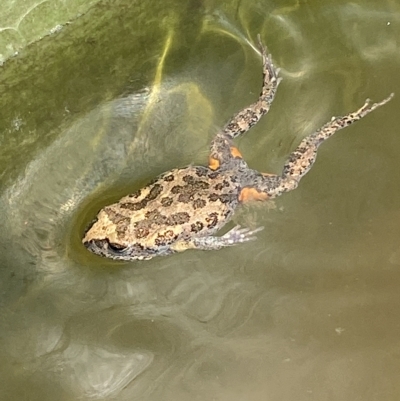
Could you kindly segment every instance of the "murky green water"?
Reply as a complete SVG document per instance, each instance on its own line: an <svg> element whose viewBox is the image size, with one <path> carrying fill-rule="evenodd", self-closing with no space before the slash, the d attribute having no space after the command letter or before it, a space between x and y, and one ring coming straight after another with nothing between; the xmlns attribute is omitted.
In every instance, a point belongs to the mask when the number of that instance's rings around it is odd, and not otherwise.
<svg viewBox="0 0 400 401"><path fill-rule="evenodd" d="M393 1L275 3L267 0L226 2L178 1L136 3L122 1L102 4L55 35L33 45L0 68L0 268L1 311L0 316L0 400L192 400L399 400L400 394L398 375L400 367L400 211L399 166L400 138L397 127L400 88L399 70L400 5ZM267 226L255 242L215 252L189 252L145 262L119 263L99 258L86 251L80 242L83 231L98 209L130 192L165 170L192 163L205 164L211 136L233 113L255 100L261 87L261 59L251 44L260 31L284 77L270 114L238 143L251 167L278 173L289 153L303 137L334 116L357 109L368 96L377 101L394 91L397 95L392 102L329 140L321 149L317 163L296 191L276 200L274 209L271 205L246 208L238 213L236 222Z"/></svg>

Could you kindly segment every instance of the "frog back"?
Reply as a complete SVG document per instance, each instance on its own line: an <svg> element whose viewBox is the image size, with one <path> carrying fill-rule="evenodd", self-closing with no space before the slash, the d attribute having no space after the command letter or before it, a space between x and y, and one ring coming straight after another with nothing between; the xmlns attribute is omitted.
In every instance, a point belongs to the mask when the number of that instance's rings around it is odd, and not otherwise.
<svg viewBox="0 0 400 401"><path fill-rule="evenodd" d="M123 198L118 202L102 209L99 213L95 222L85 235L84 242L104 240L118 249L134 246L142 250L151 250L156 252L158 248L163 249L167 246L182 239L213 234L229 220L238 204L239 187L235 177L200 166L191 166L185 168L172 170L162 174L145 187Z"/></svg>

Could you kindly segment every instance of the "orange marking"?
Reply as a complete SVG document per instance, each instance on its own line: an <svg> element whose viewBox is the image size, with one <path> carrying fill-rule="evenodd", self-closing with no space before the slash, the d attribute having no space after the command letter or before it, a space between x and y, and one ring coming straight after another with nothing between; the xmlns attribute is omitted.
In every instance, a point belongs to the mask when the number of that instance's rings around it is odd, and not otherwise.
<svg viewBox="0 0 400 401"><path fill-rule="evenodd" d="M211 170L215 170L219 168L220 167L220 163L219 160L214 158L210 156L209 159L209 167Z"/></svg>
<svg viewBox="0 0 400 401"><path fill-rule="evenodd" d="M239 202L243 203L257 200L260 201L266 200L269 198L268 194L259 191L254 188L243 188L240 193L239 196Z"/></svg>
<svg viewBox="0 0 400 401"><path fill-rule="evenodd" d="M231 148L230 146L231 155L234 157L242 158L242 154L241 153L238 149L237 147L233 146Z"/></svg>
<svg viewBox="0 0 400 401"><path fill-rule="evenodd" d="M276 174L266 173L261 173L262 175L267 177L269 176L273 176Z"/></svg>

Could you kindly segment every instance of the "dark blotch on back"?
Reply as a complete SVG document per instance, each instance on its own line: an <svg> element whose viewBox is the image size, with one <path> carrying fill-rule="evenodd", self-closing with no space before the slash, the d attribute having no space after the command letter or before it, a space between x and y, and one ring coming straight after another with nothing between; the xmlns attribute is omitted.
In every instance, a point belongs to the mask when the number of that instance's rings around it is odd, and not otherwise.
<svg viewBox="0 0 400 401"><path fill-rule="evenodd" d="M173 198L169 197L165 197L161 199L161 202L162 206L166 207L170 206L173 202Z"/></svg>
<svg viewBox="0 0 400 401"><path fill-rule="evenodd" d="M221 194L219 197L220 201L225 204L228 203L232 202L235 198L235 197L231 195L233 194Z"/></svg>
<svg viewBox="0 0 400 401"><path fill-rule="evenodd" d="M193 203L193 208L196 209L202 208L206 206L206 201L203 199L199 199L201 198L194 200Z"/></svg>
<svg viewBox="0 0 400 401"><path fill-rule="evenodd" d="M183 177L183 181L187 183L188 184L192 185L196 182L195 181L194 177L190 175L187 175Z"/></svg>
<svg viewBox="0 0 400 401"><path fill-rule="evenodd" d="M117 224L121 221L125 220L126 218L125 216L119 213L114 211L111 207L105 207L105 209L104 210L108 217L113 223Z"/></svg>
<svg viewBox="0 0 400 401"><path fill-rule="evenodd" d="M197 181L194 186L195 188L202 189L208 189L210 186L208 182L204 181Z"/></svg>
<svg viewBox="0 0 400 401"><path fill-rule="evenodd" d="M124 209L135 211L140 210L146 207L147 203L144 199L142 201L134 203L128 202L130 203L124 203L120 204L120 207Z"/></svg>
<svg viewBox="0 0 400 401"><path fill-rule="evenodd" d="M170 174L166 176L162 179L167 182L171 182L174 181L175 178L173 174Z"/></svg>
<svg viewBox="0 0 400 401"><path fill-rule="evenodd" d="M233 194L221 194L211 193L208 198L211 202L215 202L219 200L220 202L225 204L227 203L234 202L236 198L237 197Z"/></svg>
<svg viewBox="0 0 400 401"><path fill-rule="evenodd" d="M222 182L217 183L214 187L215 190L219 190L219 191L226 187L229 187L230 185L228 181L227 180L223 180Z"/></svg>
<svg viewBox="0 0 400 401"><path fill-rule="evenodd" d="M175 186L171 188L171 193L176 194L181 193L183 188L182 186L178 185Z"/></svg>
<svg viewBox="0 0 400 401"><path fill-rule="evenodd" d="M171 193L175 194L179 194L178 199L179 202L187 203L193 201L195 195L196 195L202 190L207 190L210 186L208 182L200 180L197 180L194 176L190 175L185 175L182 179L186 184L182 186L178 185L171 188Z"/></svg>
<svg viewBox="0 0 400 401"><path fill-rule="evenodd" d="M219 200L219 195L215 193L211 193L208 198L210 198L208 199L212 202L216 202L215 201Z"/></svg>
<svg viewBox="0 0 400 401"><path fill-rule="evenodd" d="M159 184L155 184L151 189L148 195L143 199L139 202L134 203L128 202L130 203L124 203L120 205L121 208L130 210L135 211L140 210L146 207L149 202L155 199L159 196L163 189L161 185Z"/></svg>
<svg viewBox="0 0 400 401"><path fill-rule="evenodd" d="M203 228L204 227L203 223L202 223L198 221L195 223L191 224L191 231L195 233L196 233L200 232Z"/></svg>
<svg viewBox="0 0 400 401"><path fill-rule="evenodd" d="M188 193L181 193L178 197L178 201L184 203L188 203L194 199L194 196L192 194Z"/></svg>
<svg viewBox="0 0 400 401"><path fill-rule="evenodd" d="M170 215L167 220L167 225L181 225L188 222L190 220L190 216L188 213L184 212L180 212Z"/></svg>
<svg viewBox="0 0 400 401"><path fill-rule="evenodd" d="M117 223L116 228L117 236L120 237L124 235L128 228L130 223L130 218L126 217L123 219L122 219Z"/></svg>
<svg viewBox="0 0 400 401"><path fill-rule="evenodd" d="M140 239L141 238L145 238L149 233L149 229L144 227L142 227L135 230L135 236Z"/></svg>
<svg viewBox="0 0 400 401"><path fill-rule="evenodd" d="M148 201L146 202L148 202L155 199L159 196L163 189L161 185L159 184L155 184L151 189L149 194L143 199Z"/></svg>
<svg viewBox="0 0 400 401"><path fill-rule="evenodd" d="M207 225L208 228L211 229L215 227L217 225L218 221L218 214L214 212L209 214L208 218L205 219L208 224Z"/></svg>
<svg viewBox="0 0 400 401"><path fill-rule="evenodd" d="M206 175L207 173L207 169L199 167L196 167L195 172L196 170L196 174L198 177L202 177Z"/></svg>
<svg viewBox="0 0 400 401"><path fill-rule="evenodd" d="M158 234L157 238L155 240L155 245L160 246L167 245L171 244L174 240L176 240L178 236L171 230L168 230L163 233L165 234Z"/></svg>
<svg viewBox="0 0 400 401"><path fill-rule="evenodd" d="M163 225L167 220L167 217L161 214L159 211L155 210L154 211L150 211L145 214L145 218L148 220L149 224Z"/></svg>
<svg viewBox="0 0 400 401"><path fill-rule="evenodd" d="M129 198L138 198L141 194L141 189L138 190L133 193L128 195Z"/></svg>

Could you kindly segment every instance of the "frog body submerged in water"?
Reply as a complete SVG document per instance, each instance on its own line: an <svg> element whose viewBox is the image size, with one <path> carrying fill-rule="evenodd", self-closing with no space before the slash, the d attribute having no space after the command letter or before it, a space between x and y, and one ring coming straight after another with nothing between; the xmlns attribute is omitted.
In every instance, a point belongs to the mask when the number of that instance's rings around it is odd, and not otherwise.
<svg viewBox="0 0 400 401"><path fill-rule="evenodd" d="M95 221L86 233L83 242L87 249L96 254L118 260L144 260L190 249L213 250L254 240L254 234L263 228L250 229L237 226L221 236L215 236L216 232L228 222L239 205L254 200L265 200L272 199L296 188L300 180L310 169L315 161L319 145L339 130L360 119L392 98L393 94L381 102L370 105L369 100L358 110L345 116L333 118L321 128L305 138L289 157L280 175L262 173L248 167L237 148L233 144L233 140L246 132L268 112L281 79L260 39L258 37L263 59L263 86L258 101L234 115L222 130L218 132L212 141L208 167L196 166L175 169L162 174L145 187L113 204L105 207L99 212Z"/></svg>

